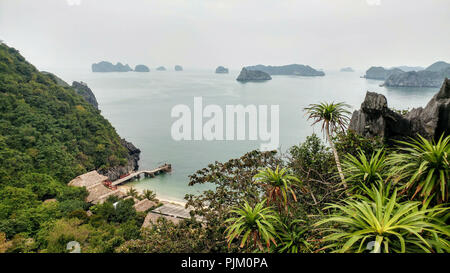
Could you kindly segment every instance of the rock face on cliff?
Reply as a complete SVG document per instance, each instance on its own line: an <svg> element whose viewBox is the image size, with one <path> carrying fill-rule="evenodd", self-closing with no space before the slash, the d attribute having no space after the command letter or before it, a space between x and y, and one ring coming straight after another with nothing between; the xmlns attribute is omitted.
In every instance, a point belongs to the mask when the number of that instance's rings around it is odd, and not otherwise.
<svg viewBox="0 0 450 273"><path fill-rule="evenodd" d="M138 65L136 65L134 71L137 72L150 72L150 70L146 65L140 64Z"/></svg>
<svg viewBox="0 0 450 273"><path fill-rule="evenodd" d="M270 75L267 73L262 71L254 70L249 70L243 67L239 75L236 80L241 82L256 81L263 81L270 80L272 79Z"/></svg>
<svg viewBox="0 0 450 273"><path fill-rule="evenodd" d="M156 70L159 71L166 71L166 68L163 66L158 67Z"/></svg>
<svg viewBox="0 0 450 273"><path fill-rule="evenodd" d="M72 87L75 91L77 93L83 97L83 98L97 109L98 109L98 103L94 94L90 88L88 87L86 83L82 82L78 82L74 81L72 84Z"/></svg>
<svg viewBox="0 0 450 273"><path fill-rule="evenodd" d="M442 133L450 134L450 80L445 79L440 91L432 98L425 108L416 108L412 110L404 116L388 108L387 101L383 95L372 92L367 92L365 100L361 105L361 109L354 112L350 122L349 129L355 131L356 133L365 137L373 137L378 136L389 139L403 139L406 137L414 137L418 134L430 139L438 139Z"/></svg>
<svg viewBox="0 0 450 273"><path fill-rule="evenodd" d="M309 66L305 65L295 64L280 66L265 66L260 64L260 65L246 67L247 70L256 70L265 72L270 75L286 75L309 76L323 76L326 74L322 71L319 71Z"/></svg>
<svg viewBox="0 0 450 273"><path fill-rule="evenodd" d="M405 73L394 74L387 78L384 84L385 86L394 87L439 87L444 79L447 77L450 77L450 67L440 71L434 71L424 70L416 72L416 71L405 72Z"/></svg>
<svg viewBox="0 0 450 273"><path fill-rule="evenodd" d="M126 141L125 139L121 139L121 144L127 149L128 153L127 160L127 164L124 166L118 166L99 172L102 174L106 176L108 176L109 180L113 181L119 179L121 175L128 174L131 172L138 170L139 167L138 162L140 158L140 155L141 151L137 148L130 142Z"/></svg>
<svg viewBox="0 0 450 273"><path fill-rule="evenodd" d="M174 70L177 71L183 71L183 67L179 65L175 65Z"/></svg>
<svg viewBox="0 0 450 273"><path fill-rule="evenodd" d="M405 72L397 68L390 69L386 69L382 67L372 67L367 70L365 76L364 74L364 78L369 79L381 80L385 80L394 74L399 74Z"/></svg>
<svg viewBox="0 0 450 273"><path fill-rule="evenodd" d="M218 66L215 71L215 73L221 74L225 74L229 73L229 69L222 66Z"/></svg>
<svg viewBox="0 0 450 273"><path fill-rule="evenodd" d="M346 68L342 68L341 67L340 72L354 72L354 70L350 67L344 67Z"/></svg>
<svg viewBox="0 0 450 273"><path fill-rule="evenodd" d="M92 65L92 72L125 72L132 71L131 67L128 64L124 65L123 64L119 62L115 65L112 64L112 63L104 61L101 61L101 62L93 64Z"/></svg>

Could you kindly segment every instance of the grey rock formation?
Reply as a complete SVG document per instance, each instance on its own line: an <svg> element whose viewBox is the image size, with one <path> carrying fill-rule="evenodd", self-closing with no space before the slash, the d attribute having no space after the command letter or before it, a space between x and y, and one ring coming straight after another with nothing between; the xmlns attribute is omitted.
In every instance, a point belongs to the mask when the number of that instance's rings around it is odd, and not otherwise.
<svg viewBox="0 0 450 273"><path fill-rule="evenodd" d="M340 72L354 72L354 70L350 67L344 67L346 68L342 68L341 67Z"/></svg>
<svg viewBox="0 0 450 273"><path fill-rule="evenodd" d="M229 73L229 72L228 68L226 68L222 66L218 66L215 71L215 73L221 74L225 74Z"/></svg>
<svg viewBox="0 0 450 273"><path fill-rule="evenodd" d="M243 67L239 75L236 80L241 82L256 81L263 81L270 80L272 79L270 75L267 73L262 71L254 70L249 70Z"/></svg>
<svg viewBox="0 0 450 273"><path fill-rule="evenodd" d="M174 70L177 71L183 71L183 67L179 65L175 65Z"/></svg>
<svg viewBox="0 0 450 273"><path fill-rule="evenodd" d="M150 72L150 70L146 65L140 64L138 65L136 65L134 71L137 72Z"/></svg>
<svg viewBox="0 0 450 273"><path fill-rule="evenodd" d="M131 67L128 64L124 65L123 64L119 62L115 65L112 64L112 63L104 61L101 61L101 62L93 64L92 65L92 72L125 72L132 71Z"/></svg>
<svg viewBox="0 0 450 273"><path fill-rule="evenodd" d="M417 71L403 72L405 73L393 74L387 78L384 84L385 86L394 87L439 87L444 79L447 77L450 77L450 67L440 71L434 71L424 70L416 72Z"/></svg>
<svg viewBox="0 0 450 273"><path fill-rule="evenodd" d="M265 66L260 64L260 65L244 67L248 70L254 70L261 71L265 72L270 75L287 75L308 76L323 76L326 74L322 71L319 71L309 66L305 65L295 64L280 66Z"/></svg>
<svg viewBox="0 0 450 273"><path fill-rule="evenodd" d="M98 109L98 103L94 94L90 88L88 87L86 83L82 82L78 82L74 81L72 84L72 87L75 91L77 93L83 97L86 101L92 105L97 109Z"/></svg>
<svg viewBox="0 0 450 273"><path fill-rule="evenodd" d="M102 174L106 176L108 176L109 180L113 181L119 179L121 175L127 174L134 171L138 170L139 167L138 162L140 158L140 155L141 151L137 148L130 142L126 141L125 139L121 139L121 144L128 150L127 163L125 166L119 166L113 167L99 172Z"/></svg>
<svg viewBox="0 0 450 273"><path fill-rule="evenodd" d="M425 69L425 70L430 71L434 71L436 72L441 71L445 69L450 68L450 64L443 61L439 61L434 63Z"/></svg>
<svg viewBox="0 0 450 273"><path fill-rule="evenodd" d="M388 139L403 139L407 137L415 137L419 134L430 139L438 139L444 131L446 135L450 134L450 80L445 79L440 91L432 98L425 108L416 108L412 110L404 116L388 108L387 101L383 95L371 92L367 92L365 100L361 105L361 109L354 112L350 122L349 129L355 131L356 133L365 137L372 137L379 136Z"/></svg>
<svg viewBox="0 0 450 273"><path fill-rule="evenodd" d="M393 67L399 69L405 72L417 71L421 71L425 69L425 68L418 66L396 66L398 67Z"/></svg>
<svg viewBox="0 0 450 273"><path fill-rule="evenodd" d="M158 67L156 70L159 71L166 71L166 68L163 66Z"/></svg>
<svg viewBox="0 0 450 273"><path fill-rule="evenodd" d="M367 70L365 76L364 74L364 78L369 79L381 80L385 80L394 74L399 74L405 72L397 68L390 69L386 69L382 67L372 67Z"/></svg>

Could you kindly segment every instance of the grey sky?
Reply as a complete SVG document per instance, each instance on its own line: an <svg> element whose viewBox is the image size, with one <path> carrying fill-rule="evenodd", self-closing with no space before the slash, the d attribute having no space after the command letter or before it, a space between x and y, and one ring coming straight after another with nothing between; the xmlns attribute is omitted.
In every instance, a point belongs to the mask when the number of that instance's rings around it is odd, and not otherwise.
<svg viewBox="0 0 450 273"><path fill-rule="evenodd" d="M426 66L438 60L450 61L450 0L194 0L0 0L0 39L21 51L28 60L42 69L72 68L89 70L91 63L103 60L128 63L133 67L140 62L153 68L160 65L171 66L180 64L187 68L214 68L220 64L237 70L242 66L262 63L275 65L295 63L308 64L316 68L334 69L349 65L363 70L373 65L391 66L398 65L417 65Z"/></svg>

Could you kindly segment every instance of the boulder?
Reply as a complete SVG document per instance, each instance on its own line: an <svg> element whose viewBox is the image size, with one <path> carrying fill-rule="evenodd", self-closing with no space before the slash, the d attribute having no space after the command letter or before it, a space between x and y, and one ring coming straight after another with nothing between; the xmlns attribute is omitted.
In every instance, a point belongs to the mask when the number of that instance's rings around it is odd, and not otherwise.
<svg viewBox="0 0 450 273"><path fill-rule="evenodd" d="M270 80L272 79L270 75L267 73L262 71L256 70L249 70L243 67L239 75L236 80L241 82L256 81L263 81Z"/></svg>
<svg viewBox="0 0 450 273"><path fill-rule="evenodd" d="M385 96L372 92L367 92L364 102L361 105L361 109L354 112L350 122L349 129L354 131L359 135L370 138L378 136L389 140L396 139L404 139L408 137L415 137L419 134L429 139L438 139L444 132L447 136L450 132L450 80L445 79L440 91L432 98L425 108L417 108L413 109L404 116L388 108L387 100Z"/></svg>

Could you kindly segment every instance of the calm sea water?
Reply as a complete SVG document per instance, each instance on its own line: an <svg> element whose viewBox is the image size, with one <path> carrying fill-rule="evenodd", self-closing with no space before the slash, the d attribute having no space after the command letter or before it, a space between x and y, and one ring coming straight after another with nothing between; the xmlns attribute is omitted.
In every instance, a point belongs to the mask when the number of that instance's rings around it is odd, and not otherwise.
<svg viewBox="0 0 450 273"><path fill-rule="evenodd" d="M398 109L406 109L425 105L432 96L437 92L439 88L393 88L379 87L380 81L362 79L363 72L348 73L338 72L327 72L325 77L274 76L271 81L259 83L240 83L234 80L240 71L230 71L230 74L216 74L211 71L186 71L181 72L169 71L164 72L136 73L132 72L124 73L55 73L69 82L74 80L86 82L96 95L102 113L112 124L121 136L132 142L142 151L140 163L140 169L152 169L165 162L172 163L173 172L150 179L145 179L127 184L139 189L153 189L159 196L182 201L185 193L197 193L205 189L206 185L187 187L189 175L215 161L223 161L240 156L249 151L259 148L260 141L174 141L170 135L171 126L175 119L170 116L172 107L178 104L185 104L193 108L193 97L203 96L203 105L216 104L221 106L241 104L246 105L250 104L279 105L280 113L280 144L283 151L293 145L300 143L313 132L320 133L320 126L311 127L304 115L303 108L309 104L324 101L344 101L352 106L352 111L359 108L367 90L383 94L387 97L389 106Z"/></svg>

